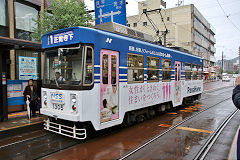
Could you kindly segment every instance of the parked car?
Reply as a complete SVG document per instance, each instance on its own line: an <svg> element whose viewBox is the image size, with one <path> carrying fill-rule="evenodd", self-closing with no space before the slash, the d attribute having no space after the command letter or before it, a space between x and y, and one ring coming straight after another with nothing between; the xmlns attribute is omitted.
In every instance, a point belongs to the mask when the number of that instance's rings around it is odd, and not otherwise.
<svg viewBox="0 0 240 160"><path fill-rule="evenodd" d="M230 80L229 76L226 75L222 77L222 81L226 81L226 82L230 81Z"/></svg>
<svg viewBox="0 0 240 160"><path fill-rule="evenodd" d="M238 76L238 74L233 74L233 78L237 78Z"/></svg>

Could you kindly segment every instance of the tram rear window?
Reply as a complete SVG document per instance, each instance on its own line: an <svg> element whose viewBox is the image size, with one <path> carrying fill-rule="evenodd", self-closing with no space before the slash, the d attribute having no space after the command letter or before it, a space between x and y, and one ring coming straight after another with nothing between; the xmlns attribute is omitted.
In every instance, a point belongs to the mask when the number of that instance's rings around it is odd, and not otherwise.
<svg viewBox="0 0 240 160"><path fill-rule="evenodd" d="M199 80L202 80L202 67L203 66L199 65L199 71L198 69L199 73Z"/></svg>
<svg viewBox="0 0 240 160"><path fill-rule="evenodd" d="M197 80L197 65L195 65L193 64L192 72L192 76L193 80Z"/></svg>
<svg viewBox="0 0 240 160"><path fill-rule="evenodd" d="M128 53L127 64L128 68L127 71L127 75L128 83L135 83L144 82L144 57L143 55L129 54Z"/></svg>
<svg viewBox="0 0 240 160"><path fill-rule="evenodd" d="M163 59L162 62L162 81L171 81L171 60L165 59Z"/></svg>
<svg viewBox="0 0 240 160"><path fill-rule="evenodd" d="M185 63L185 80L191 80L191 64L189 63Z"/></svg>

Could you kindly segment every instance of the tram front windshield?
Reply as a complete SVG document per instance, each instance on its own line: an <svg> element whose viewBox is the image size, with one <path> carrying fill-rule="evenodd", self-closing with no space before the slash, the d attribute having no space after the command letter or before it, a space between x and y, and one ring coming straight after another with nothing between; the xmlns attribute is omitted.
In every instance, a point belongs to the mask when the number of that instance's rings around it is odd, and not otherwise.
<svg viewBox="0 0 240 160"><path fill-rule="evenodd" d="M77 47L73 48L59 48L54 50L50 50L45 52L45 56L44 75L44 81L43 79L44 84L55 85L59 87L68 85L72 85L76 86L81 85L82 81L82 77L83 69L82 70L83 64L83 47Z"/></svg>

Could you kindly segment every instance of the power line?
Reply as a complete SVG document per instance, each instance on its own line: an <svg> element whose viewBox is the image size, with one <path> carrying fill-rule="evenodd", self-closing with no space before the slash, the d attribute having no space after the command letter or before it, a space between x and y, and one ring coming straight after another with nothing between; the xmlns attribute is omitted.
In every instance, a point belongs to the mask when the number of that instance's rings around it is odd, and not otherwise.
<svg viewBox="0 0 240 160"><path fill-rule="evenodd" d="M240 32L240 29L233 23L229 17L229 14L228 16L219 2L220 1L216 0L221 9L225 15L226 17L235 28Z"/></svg>

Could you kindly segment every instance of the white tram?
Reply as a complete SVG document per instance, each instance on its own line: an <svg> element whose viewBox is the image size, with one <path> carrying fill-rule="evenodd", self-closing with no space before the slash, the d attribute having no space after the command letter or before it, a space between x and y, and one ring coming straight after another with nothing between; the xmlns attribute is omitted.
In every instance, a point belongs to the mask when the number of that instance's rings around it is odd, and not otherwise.
<svg viewBox="0 0 240 160"><path fill-rule="evenodd" d="M92 125L96 131L117 125L122 123L131 124L137 121L141 121L144 116L149 116L154 115L156 111L162 111L166 108L180 106L186 98L198 99L203 90L202 69L203 63L202 59L196 56L167 48L149 42L148 35L111 22L110 24L116 30L111 32L93 28L77 27L63 29L43 35L42 40L42 44L45 51L45 57L44 72L42 92L42 104L41 113L49 117L45 124L47 130L78 139L82 139L86 138L87 125Z"/></svg>

